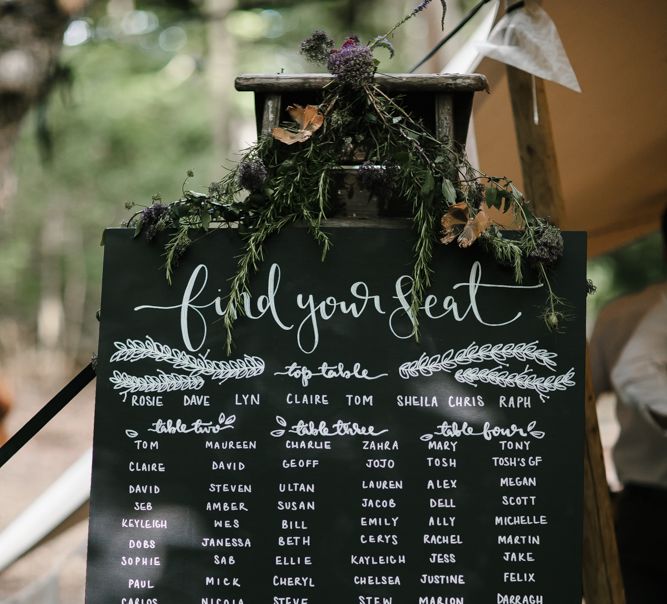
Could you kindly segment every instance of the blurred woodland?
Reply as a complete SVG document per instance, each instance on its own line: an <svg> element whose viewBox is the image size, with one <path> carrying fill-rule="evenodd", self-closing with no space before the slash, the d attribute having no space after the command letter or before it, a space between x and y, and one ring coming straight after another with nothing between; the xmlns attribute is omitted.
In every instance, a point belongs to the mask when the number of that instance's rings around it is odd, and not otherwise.
<svg viewBox="0 0 667 604"><path fill-rule="evenodd" d="M367 40L385 31L415 4L414 0L340 0L309 2L294 0L92 0L1 0L0 9L0 87L0 364L28 350L64 359L63 369L85 362L96 349L98 308L102 261L101 234L104 227L118 225L130 215L124 203L150 204L152 195L159 193L167 200L178 198L187 169L195 172L187 187L203 191L254 137L253 95L234 91L233 80L240 73L304 72L313 70L298 53L299 42L316 29L324 29L339 41L352 32ZM590 301L592 313L613 296L660 277L660 242L655 235L628 248L591 261L591 276L600 290ZM440 39L438 2L431 4L429 18L412 21L395 36L396 58L382 62L379 71L405 72ZM421 71L438 71L466 36L466 29ZM446 26L451 29L474 2L450 0Z"/></svg>

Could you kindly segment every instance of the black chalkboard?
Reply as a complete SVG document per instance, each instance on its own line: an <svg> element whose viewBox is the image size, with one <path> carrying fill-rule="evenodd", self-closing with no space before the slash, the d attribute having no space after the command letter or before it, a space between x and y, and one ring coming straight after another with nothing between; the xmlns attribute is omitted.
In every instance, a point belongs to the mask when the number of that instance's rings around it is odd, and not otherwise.
<svg viewBox="0 0 667 604"><path fill-rule="evenodd" d="M407 228L331 228L333 247L325 262L305 229L292 228L268 243L264 262L252 281L247 315L235 323L235 351L227 358L221 313L240 248L240 237L231 229L198 236L169 285L165 281L161 241L148 244L124 228L106 231L88 559L87 602L91 604L339 604L580 603L584 371L585 235L565 233L565 254L553 272L552 287L569 302L571 318L562 334L548 331L539 313L547 295L531 276L518 288L510 273L476 249L436 248L432 286L424 305L419 342L410 335L412 327L403 307L408 303L414 239Z"/></svg>

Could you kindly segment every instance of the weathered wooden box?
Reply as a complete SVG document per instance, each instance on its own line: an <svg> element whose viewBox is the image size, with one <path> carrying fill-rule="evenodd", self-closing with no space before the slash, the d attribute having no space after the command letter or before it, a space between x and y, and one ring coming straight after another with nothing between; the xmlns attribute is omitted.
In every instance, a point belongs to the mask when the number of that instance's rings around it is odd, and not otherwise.
<svg viewBox="0 0 667 604"><path fill-rule="evenodd" d="M450 141L463 149L465 145L474 93L488 89L486 78L482 75L440 74L383 74L375 76L375 83L391 97L401 96L401 103L408 113L423 124L425 128L441 141ZM236 90L254 92L256 121L258 135L268 133L285 119L287 107L293 104L321 104L324 88L333 81L334 76L325 74L281 74L273 75L249 74L237 77L235 83ZM356 187L355 163L360 163L364 158L342 161L340 186L338 191L342 217L369 217L407 215L408 207L387 209L387 205L370 203L368 194Z"/></svg>

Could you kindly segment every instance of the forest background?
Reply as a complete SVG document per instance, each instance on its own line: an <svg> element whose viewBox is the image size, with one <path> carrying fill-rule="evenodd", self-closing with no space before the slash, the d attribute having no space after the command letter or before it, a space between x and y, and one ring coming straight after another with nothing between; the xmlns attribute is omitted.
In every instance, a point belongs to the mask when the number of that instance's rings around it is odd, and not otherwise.
<svg viewBox="0 0 667 604"><path fill-rule="evenodd" d="M104 227L117 226L129 217L126 202L149 205L155 193L167 201L178 199L187 170L195 171L187 187L204 192L255 138L253 94L235 92L233 80L240 73L312 72L298 52L299 43L316 29L324 29L339 42L354 32L365 42L386 31L417 4L415 0L0 0L0 396L13 401L8 431L16 430L89 360L96 350L103 250L99 243ZM16 519L92 442L93 387L89 387L1 470L0 481L4 504L0 509L0 530ZM50 593L49 581L59 580L63 602L82 602L84 521L27 556L0 577L0 600L19 591L31 597L35 589ZM589 300L589 325L602 305L619 294L637 290L662 276L661 247L658 233L589 262L589 275L599 289ZM395 35L396 58L380 52L380 72L405 72L441 40L439 2L432 2L419 18L411 20ZM13 58L13 68L23 65L17 50L35 51L38 56L60 53L30 95L20 95L20 71L8 69L7 57ZM419 71L438 73L478 24L484 10ZM448 0L446 31L451 30L476 0ZM601 195L614 195L613 183L600 183Z"/></svg>
<svg viewBox="0 0 667 604"><path fill-rule="evenodd" d="M32 368L46 368L54 378L63 379L92 356L96 348L102 260L101 233L105 227L118 225L129 216L124 203L148 204L157 192L166 200L177 199L187 170L195 171L187 187L204 191L255 137L252 94L235 92L232 80L240 73L304 72L313 70L298 53L299 43L315 29L325 29L338 41L355 32L365 41L384 31L414 7L414 0L339 0L311 2L292 0L94 0L86 4L83 0L32 0L25 3L3 1L2 12L14 5L55 4L74 10L64 25L63 48L49 83L23 119L11 166L0 188L0 375L10 373L18 359ZM661 278L660 243L656 234L628 247L589 261L589 273L599 290L589 301L590 319L611 298ZM379 72L405 72L440 40L439 2L432 2L421 18L411 21L395 35L396 58L382 61ZM439 71L476 25L474 20L420 71ZM446 26L451 29L475 2L471 0L450 0Z"/></svg>

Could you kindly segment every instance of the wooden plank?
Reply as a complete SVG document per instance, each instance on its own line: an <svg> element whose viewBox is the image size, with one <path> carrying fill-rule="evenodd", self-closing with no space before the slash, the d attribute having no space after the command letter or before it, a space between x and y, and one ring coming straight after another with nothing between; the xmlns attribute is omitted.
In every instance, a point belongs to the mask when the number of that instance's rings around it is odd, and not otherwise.
<svg viewBox="0 0 667 604"><path fill-rule="evenodd" d="M280 122L281 98L281 94L267 94L264 100L262 116L261 117L261 134L269 134L273 128L279 126Z"/></svg>
<svg viewBox="0 0 667 604"><path fill-rule="evenodd" d="M533 80L531 75L508 65L507 72L519 153L524 181L526 199L531 203L535 214L549 219L557 225L565 220L565 211L549 112L543 80L535 78L535 95L533 95ZM534 99L537 103L539 123L534 123Z"/></svg>
<svg viewBox="0 0 667 604"><path fill-rule="evenodd" d="M591 379L589 352L587 347L586 360L586 398L585 407L586 429L584 471L584 479L583 578L584 592L587 604L624 604L625 600L613 520L613 516L604 467L604 462L596 410L596 396Z"/></svg>
<svg viewBox="0 0 667 604"><path fill-rule="evenodd" d="M335 227L373 228L381 227L379 228L401 229L412 224L411 219L393 218L370 218L359 217L355 218L335 218L329 219L323 222L323 227ZM303 227L309 227L304 222Z"/></svg>
<svg viewBox="0 0 667 604"><path fill-rule="evenodd" d="M482 74L376 74L374 81L384 89L391 91L414 91L425 92L429 91L452 92L467 92L488 90L488 82ZM246 74L236 77L235 86L238 91L279 92L321 89L333 80L334 76L327 74Z"/></svg>
<svg viewBox="0 0 667 604"><path fill-rule="evenodd" d="M454 139L454 99L452 94L440 92L435 94L435 134L436 138L444 143L450 148ZM455 180L456 176L456 169L453 165L447 176L450 180ZM462 144L462 141L456 141Z"/></svg>
<svg viewBox="0 0 667 604"><path fill-rule="evenodd" d="M625 600L623 590L610 501L604 466L595 402L596 398L592 386L589 365L587 361L586 380L585 425L584 491L583 563L582 567L584 595L587 604L624 604ZM535 78L535 92L530 74L508 66L508 80L514 116L516 134L527 197L533 204L534 212L540 216L548 217L558 225L564 219L564 207L550 119L543 80ZM535 123L533 118L534 102L537 106L539 122Z"/></svg>
<svg viewBox="0 0 667 604"><path fill-rule="evenodd" d="M443 142L451 144L454 136L454 104L452 94L440 93L435 95L435 134L437 139Z"/></svg>
<svg viewBox="0 0 667 604"><path fill-rule="evenodd" d="M454 95L454 111L453 115L454 121L454 140L463 148L465 148L469 128L470 118L472 111L474 92L467 92Z"/></svg>

